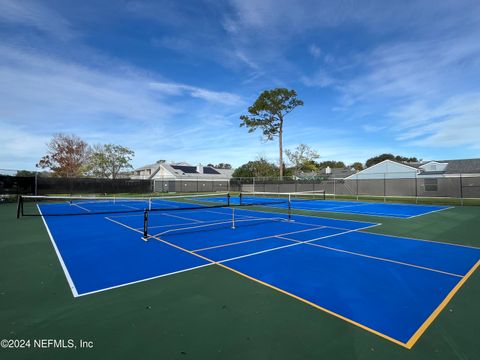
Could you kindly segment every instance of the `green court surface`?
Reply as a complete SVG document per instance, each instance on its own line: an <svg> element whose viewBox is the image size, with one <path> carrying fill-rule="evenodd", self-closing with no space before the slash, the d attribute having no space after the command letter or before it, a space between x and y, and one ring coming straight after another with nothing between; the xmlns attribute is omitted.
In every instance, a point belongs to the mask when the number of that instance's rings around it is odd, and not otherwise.
<svg viewBox="0 0 480 360"><path fill-rule="evenodd" d="M40 217L15 219L15 204L1 204L0 209L0 339L67 339L91 341L94 348L74 349L0 349L0 359L22 359L41 358L50 359L77 358L102 359L120 358L159 359L452 359L478 359L480 352L478 337L480 330L480 271L475 271L426 331L412 349L407 349L277 291L217 266L211 266L76 298L73 297L58 259ZM480 247L480 207L465 206L410 219L381 218L343 214L302 212L308 215L383 223L367 231Z"/></svg>

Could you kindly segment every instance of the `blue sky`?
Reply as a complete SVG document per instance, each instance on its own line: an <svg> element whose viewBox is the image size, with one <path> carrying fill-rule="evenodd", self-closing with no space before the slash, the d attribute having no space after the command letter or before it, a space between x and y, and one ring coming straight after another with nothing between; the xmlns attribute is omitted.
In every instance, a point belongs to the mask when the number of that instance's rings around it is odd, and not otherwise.
<svg viewBox="0 0 480 360"><path fill-rule="evenodd" d="M480 1L293 1L275 0L189 1L63 1L0 0L0 168L32 169L45 151L45 144L55 132L74 133L91 143L114 143L127 146L136 151L134 165L139 166L161 159L199 163L228 162L236 166L262 155L275 162L278 158L276 142L262 143L259 133L250 134L239 126L239 117L263 90L278 87L294 88L305 104L286 117L284 144L287 149L304 142L316 149L324 160L363 161L370 157L385 152L430 159L480 157Z"/></svg>

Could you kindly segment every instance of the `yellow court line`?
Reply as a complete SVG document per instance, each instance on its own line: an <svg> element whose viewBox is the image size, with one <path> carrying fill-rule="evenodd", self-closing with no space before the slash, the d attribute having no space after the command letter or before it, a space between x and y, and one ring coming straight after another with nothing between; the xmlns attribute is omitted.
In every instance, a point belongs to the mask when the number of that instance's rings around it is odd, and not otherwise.
<svg viewBox="0 0 480 360"><path fill-rule="evenodd" d="M229 267L221 263L169 242L157 237L156 235L150 235L149 237L200 258L246 278L256 282L293 298L347 322L394 343L410 350L443 309L461 287L480 265L480 259L470 270L456 285L442 302L409 340L406 344L396 339L375 330L355 321L330 310L284 290L243 273L235 269ZM139 233L143 232L111 219L107 218L109 220Z"/></svg>
<svg viewBox="0 0 480 360"><path fill-rule="evenodd" d="M379 332L355 321L320 306L316 304L291 293L255 278L245 274L239 271L229 267L223 264L191 251L154 236L150 236L150 237L181 250L196 256L213 263L225 269L230 271L263 285L282 293L311 306L315 308L323 311L331 315L341 319L347 322L357 326L374 334L399 345L403 347L407 347L406 344L389 336Z"/></svg>
<svg viewBox="0 0 480 360"><path fill-rule="evenodd" d="M475 271L480 265L480 259L469 271L457 284L449 293L445 298L426 320L418 329L406 344L408 349L411 349L431 324L441 312L453 297L468 279Z"/></svg>
<svg viewBox="0 0 480 360"><path fill-rule="evenodd" d="M215 263L225 269L233 272L239 275L282 293L302 302L311 306L315 308L323 311L331 315L361 328L385 339L395 343L403 347L407 347L407 344L400 341L366 326L353 320L336 313L307 300L284 290L273 285L267 283L243 273L235 269L231 268L227 266L222 263Z"/></svg>

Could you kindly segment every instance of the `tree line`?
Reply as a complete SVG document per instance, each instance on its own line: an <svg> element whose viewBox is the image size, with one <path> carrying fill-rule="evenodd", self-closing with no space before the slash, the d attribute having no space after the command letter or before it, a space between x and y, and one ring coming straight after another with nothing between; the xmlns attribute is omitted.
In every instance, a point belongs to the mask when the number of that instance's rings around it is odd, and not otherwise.
<svg viewBox="0 0 480 360"><path fill-rule="evenodd" d="M305 144L301 144L292 150L286 150L285 153L288 159L288 164L284 165L283 174L286 176L296 176L305 173L317 173L321 170L327 168L350 169L354 171L360 171L364 169L386 160L392 160L398 162L417 162L422 160L415 157L406 157L387 153L369 158L364 164L357 162L347 165L342 161L329 160L323 161L317 161L320 155ZM277 177L280 173L278 165L269 161L262 156L257 159L246 163L235 169L232 177Z"/></svg>
<svg viewBox="0 0 480 360"><path fill-rule="evenodd" d="M113 144L100 144L90 145L79 137L75 135L61 134L55 134L47 145L47 152L39 161L36 165L39 169L50 169L52 176L67 177L91 176L93 177L117 179L123 172L133 169L131 162L134 156L134 151L124 146Z"/></svg>

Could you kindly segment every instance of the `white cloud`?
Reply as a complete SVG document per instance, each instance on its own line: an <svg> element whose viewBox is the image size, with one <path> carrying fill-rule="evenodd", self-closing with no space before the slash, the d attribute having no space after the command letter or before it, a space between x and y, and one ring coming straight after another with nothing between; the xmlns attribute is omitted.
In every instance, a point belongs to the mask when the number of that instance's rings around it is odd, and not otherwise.
<svg viewBox="0 0 480 360"><path fill-rule="evenodd" d="M67 20L51 9L44 6L38 2L26 0L22 1L14 0L0 0L0 22L4 22L16 24L36 29L55 37L56 38L66 40L70 39L76 35L76 33Z"/></svg>
<svg viewBox="0 0 480 360"><path fill-rule="evenodd" d="M333 85L335 85L337 82L328 72L322 69L316 71L314 75L310 77L304 76L302 76L300 80L301 80L304 85L311 87L327 87Z"/></svg>
<svg viewBox="0 0 480 360"><path fill-rule="evenodd" d="M310 54L315 58L319 58L322 54L322 52L321 48L314 44L312 44L311 46L310 44L309 50Z"/></svg>
<svg viewBox="0 0 480 360"><path fill-rule="evenodd" d="M436 106L428 106L423 103L419 103L412 105L400 110L392 115L397 123L397 130L399 134L396 139L410 141L414 146L441 147L468 146L476 149L480 148L480 122L479 118L480 110L480 93L471 93L452 97Z"/></svg>
<svg viewBox="0 0 480 360"><path fill-rule="evenodd" d="M184 84L175 83L159 82L154 82L150 83L150 88L157 90L161 93L172 95L180 96L186 94L190 95L192 97L201 99L210 102L216 103L220 103L226 105L238 105L242 103L241 97L235 94L227 92L217 92L206 89Z"/></svg>
<svg viewBox="0 0 480 360"><path fill-rule="evenodd" d="M365 132L372 133L378 132L386 128L384 127L386 126L379 126L368 124L364 124L366 125L362 125L362 127Z"/></svg>
<svg viewBox="0 0 480 360"><path fill-rule="evenodd" d="M228 158L222 158L223 149L230 147L231 140L240 129L221 114L241 102L239 95L224 92L217 92L184 84L160 82L153 78L138 74L135 70L107 63L102 66L90 67L29 50L3 45L0 49L0 120L2 127L0 161L0 167L32 167L45 152L45 143L51 135L58 132L75 133L90 143L112 142L131 147L140 154L150 154L153 162L167 153L171 159L176 158L175 154L198 157L202 154L214 154L224 163ZM180 106L185 100L185 96L203 100L203 104L195 108ZM136 158L135 165L142 165L146 159ZM178 100L171 96L182 94Z"/></svg>

